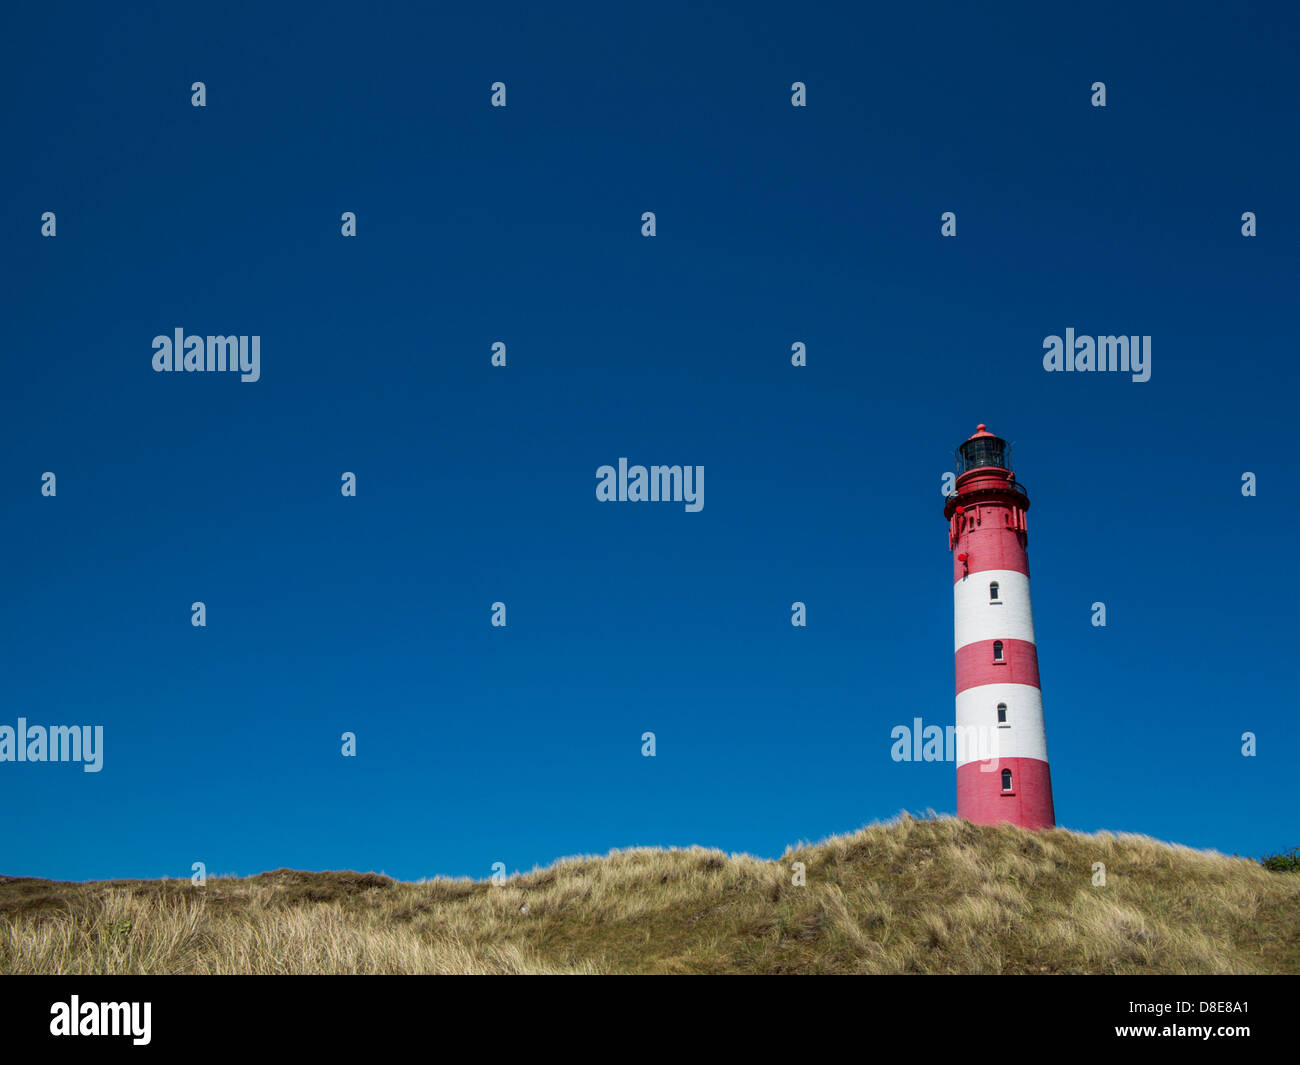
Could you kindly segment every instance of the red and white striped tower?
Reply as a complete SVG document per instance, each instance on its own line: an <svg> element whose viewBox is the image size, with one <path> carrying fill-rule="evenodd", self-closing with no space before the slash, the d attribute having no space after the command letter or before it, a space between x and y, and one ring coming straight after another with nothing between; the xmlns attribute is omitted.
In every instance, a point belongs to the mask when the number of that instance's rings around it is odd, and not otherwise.
<svg viewBox="0 0 1300 1065"><path fill-rule="evenodd" d="M1009 445L981 426L957 451L956 492L947 499L944 512L949 521L954 568L954 612L957 737L957 816L982 825L1009 822L1031 830L1055 825L1029 585L1026 513L1030 500L1011 470Z"/></svg>

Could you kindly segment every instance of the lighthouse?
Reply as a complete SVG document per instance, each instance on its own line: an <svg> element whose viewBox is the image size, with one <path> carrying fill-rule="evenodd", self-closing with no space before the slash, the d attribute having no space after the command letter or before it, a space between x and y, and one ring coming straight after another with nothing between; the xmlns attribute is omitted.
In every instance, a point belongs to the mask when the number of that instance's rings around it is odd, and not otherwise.
<svg viewBox="0 0 1300 1065"><path fill-rule="evenodd" d="M1051 828L1055 821L1030 594L1026 518L1029 502L1026 490L1013 475L1009 444L981 426L956 450L956 491L947 497L944 512L950 523L949 541L953 558L957 749L957 816L978 824L1009 822L1028 829Z"/></svg>

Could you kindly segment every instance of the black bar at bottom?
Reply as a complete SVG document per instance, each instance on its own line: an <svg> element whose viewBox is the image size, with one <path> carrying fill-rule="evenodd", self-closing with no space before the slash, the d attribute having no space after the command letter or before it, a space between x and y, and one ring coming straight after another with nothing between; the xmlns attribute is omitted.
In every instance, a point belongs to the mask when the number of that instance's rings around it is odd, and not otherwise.
<svg viewBox="0 0 1300 1065"><path fill-rule="evenodd" d="M853 977L749 979L733 987L719 987L718 979L603 977L247 976L29 976L0 981L0 1045L6 1052L74 1049L96 1054L111 1042L131 1052L199 1053L245 1049L340 1053L415 1045L449 1052L466 1037L489 1055L498 1050L556 1047L555 1039L602 1056L620 1046L672 1052L758 1042L772 1050L816 1047L835 1028L862 1048L896 1046L899 1038L923 1051L983 1050L998 1058L1000 1046L1065 1046L1082 1051L1126 1045L1180 1053L1202 1046L1217 1054L1294 1046L1297 982L1294 977Z"/></svg>

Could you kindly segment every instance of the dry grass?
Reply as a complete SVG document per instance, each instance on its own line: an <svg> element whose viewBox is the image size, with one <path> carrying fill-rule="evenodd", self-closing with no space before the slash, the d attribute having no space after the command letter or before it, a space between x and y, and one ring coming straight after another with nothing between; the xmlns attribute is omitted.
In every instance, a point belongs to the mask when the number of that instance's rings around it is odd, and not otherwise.
<svg viewBox="0 0 1300 1065"><path fill-rule="evenodd" d="M616 851L607 857L566 859L498 885L441 879L413 885L373 874L278 871L245 879L212 878L202 890L182 880L67 883L0 877L0 973L1081 973L1300 973L1300 875L1271 872L1250 861L1172 846L1139 836L979 827L950 818L904 818L842 837L789 849L778 863L702 849ZM1106 864L1106 887L1092 886L1094 862ZM795 861L806 865L806 887L791 884Z"/></svg>

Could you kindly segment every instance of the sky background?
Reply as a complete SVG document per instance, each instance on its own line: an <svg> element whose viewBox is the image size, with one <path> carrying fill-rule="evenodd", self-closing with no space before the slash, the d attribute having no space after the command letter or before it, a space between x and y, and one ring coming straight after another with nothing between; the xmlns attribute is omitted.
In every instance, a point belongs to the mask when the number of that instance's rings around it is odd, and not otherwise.
<svg viewBox="0 0 1300 1065"><path fill-rule="evenodd" d="M1028 487L1033 602L1058 823L1255 856L1299 843L1295 438L1300 16L1285 6L1184 5L1176 18L1123 4L894 7L656 4L426 5L28 5L10 12L0 54L2 325L0 724L101 724L106 732L102 773L67 764L0 764L0 873L70 879L257 872L282 866L479 877L626 846L699 844L766 856L905 811L956 811L953 764L892 762L892 727L954 719L951 568L940 481L978 421L1013 441L1016 473ZM1152 379L1044 372L1043 338L1065 331L1152 335ZM175 330L261 336L261 378L152 372L152 337ZM705 466L705 507L597 502L595 470L618 461ZM958 237L940 237L941 212L957 212ZM508 344L508 368L489 366L494 341ZM41 212L57 212L57 237L41 238ZM340 496L342 472L358 474L357 498ZM807 603L807 629L790 626L793 601ZM341 237L341 212L357 213L358 236ZM808 107L790 106L792 82L806 82ZM42 472L57 473L58 497L41 497ZM357 733L358 757L341 757L342 732ZM1089 105L1093 81L1107 83L1107 107ZM641 237L641 212L657 213L657 236ZM1241 236L1242 212L1257 213L1258 237ZM807 368L789 365L793 342L807 344ZM206 602L207 628L190 625L193 601ZM507 628L488 623L496 600L507 603Z"/></svg>

